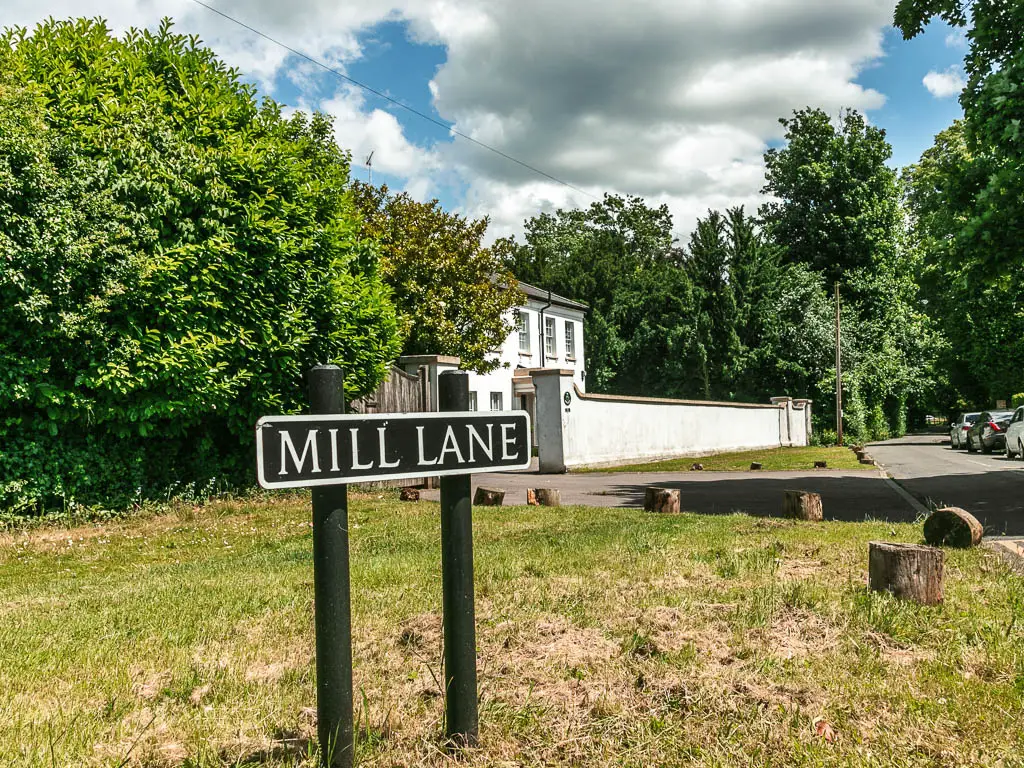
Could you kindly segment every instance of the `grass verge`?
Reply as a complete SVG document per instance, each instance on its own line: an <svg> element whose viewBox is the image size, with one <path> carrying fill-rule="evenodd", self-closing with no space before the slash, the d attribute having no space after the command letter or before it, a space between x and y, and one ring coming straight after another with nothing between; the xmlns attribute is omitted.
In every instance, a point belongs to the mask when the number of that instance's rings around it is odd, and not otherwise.
<svg viewBox="0 0 1024 768"><path fill-rule="evenodd" d="M986 550L948 552L945 605L930 610L865 592L867 540L919 540L919 527L884 523L803 523L744 516L652 515L630 509L516 507L474 511L482 745L459 760L465 766L1020 765L1024 738L1024 580ZM315 746L311 547L308 499L297 493L279 500L219 503L170 515L70 529L37 529L0 535L0 761L5 766L311 766ZM453 759L441 751L442 720L438 506L430 503L402 504L389 495L354 499L351 512L354 649L360 764L377 766L448 765Z"/></svg>
<svg viewBox="0 0 1024 768"><path fill-rule="evenodd" d="M661 472L690 470L694 463L701 463L705 471L750 471L751 462L761 463L764 471L814 470L815 461L826 461L828 469L853 470L869 470L873 468L860 464L851 448L839 446L821 447L808 446L804 447L784 447L760 450L722 453L619 466L573 470L577 472Z"/></svg>

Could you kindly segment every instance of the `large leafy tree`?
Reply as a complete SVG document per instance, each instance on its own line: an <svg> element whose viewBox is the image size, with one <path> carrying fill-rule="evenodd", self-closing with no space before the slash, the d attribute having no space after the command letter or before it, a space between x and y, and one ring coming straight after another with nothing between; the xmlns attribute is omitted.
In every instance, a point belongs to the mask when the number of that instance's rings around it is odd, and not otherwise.
<svg viewBox="0 0 1024 768"><path fill-rule="evenodd" d="M939 405L951 410L1007 399L1024 388L1024 346L1019 342L1024 335L1024 260L1004 264L998 277L993 279L988 262L975 257L973 243L962 235L970 226L976 200L989 180L967 144L963 122L958 121L935 137L935 144L923 153L919 162L904 169L903 179L913 241L920 252L922 265L921 280L929 313L941 328L948 342L940 357L938 371L944 375L944 386L939 392Z"/></svg>
<svg viewBox="0 0 1024 768"><path fill-rule="evenodd" d="M261 415L304 408L303 374L314 362L344 365L351 396L372 390L401 346L397 318L378 273L375 245L361 234L358 217L347 191L349 162L323 116L284 118L274 102L256 103L253 90L195 39L174 34L168 22L154 32L132 30L117 40L100 21L44 22L31 33L11 29L0 37L0 389L0 500L11 506L77 501L113 504L219 481L250 482L253 422Z"/></svg>
<svg viewBox="0 0 1024 768"><path fill-rule="evenodd" d="M617 291L647 269L677 257L673 247L672 218L666 206L650 207L641 198L608 195L584 209L557 210L554 214L545 213L525 221L525 241L510 254L508 264L517 278L588 304L590 308L585 323L587 385L596 391L615 390L613 382L620 367L622 344L617 324L612 317Z"/></svg>
<svg viewBox="0 0 1024 768"><path fill-rule="evenodd" d="M1024 4L1007 0L901 0L896 7L894 22L908 40L918 35L932 19L938 18L954 26L967 29L968 51L964 61L968 81L959 99L964 109L965 140L978 176L984 180L973 200L967 220L958 234L965 247L965 256L984 265L989 275L995 277L1006 267L1020 264L1020 242L1024 237L1024 100L1020 97L1024 89Z"/></svg>
<svg viewBox="0 0 1024 768"><path fill-rule="evenodd" d="M512 329L512 310L525 300L505 262L511 245L503 239L488 248L483 245L488 219L471 220L443 210L437 200L418 202L405 193L394 194L387 189L358 182L353 184L353 197L363 217L364 233L378 242L381 250L380 275L390 287L405 330L405 354L447 354L460 356L463 367L485 372L498 364L490 352L500 346Z"/></svg>
<svg viewBox="0 0 1024 768"><path fill-rule="evenodd" d="M822 110L804 109L781 121L786 128L787 145L766 152L766 192L778 198L762 207L760 212L767 233L787 264L803 264L821 275L829 287L839 283L848 309L844 322L848 331L844 341L847 428L858 437L882 437L905 426L908 409L926 398L933 387L932 364L941 342L923 308L916 279L921 255L907 246L896 173L885 164L892 152L883 130L870 125L856 111L846 111L834 122ZM830 398L819 411L829 416Z"/></svg>
<svg viewBox="0 0 1024 768"><path fill-rule="evenodd" d="M898 256L901 215L896 173L885 164L892 154L883 130L868 124L857 111L845 111L836 123L821 109L803 109L779 121L786 129L786 146L770 149L765 153L766 181L763 191L777 199L763 206L760 212L770 239L784 247L785 260L803 263L822 273L829 285L839 281L859 292L879 264L892 264Z"/></svg>

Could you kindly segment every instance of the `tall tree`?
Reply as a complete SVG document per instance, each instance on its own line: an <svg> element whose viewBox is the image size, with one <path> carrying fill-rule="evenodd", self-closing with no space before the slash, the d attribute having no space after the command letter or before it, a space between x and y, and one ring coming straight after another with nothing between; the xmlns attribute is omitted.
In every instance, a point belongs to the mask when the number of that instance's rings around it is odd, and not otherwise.
<svg viewBox="0 0 1024 768"><path fill-rule="evenodd" d="M404 193L394 194L386 188L355 182L352 186L353 197L363 216L363 233L379 243L381 250L381 275L392 290L392 297L400 315L406 336L404 350L405 354L443 354L460 356L463 366L483 373L499 364L489 352L499 347L512 329L512 310L526 299L516 288L514 277L505 264L512 243L501 239L489 248L483 245L488 219L471 220L443 210L437 200L420 203Z"/></svg>
<svg viewBox="0 0 1024 768"><path fill-rule="evenodd" d="M784 262L804 264L823 276L829 288L835 283L841 284L848 311L844 353L849 363L844 376L849 430L865 438L887 436L890 428L901 430L910 405L926 395L932 385L932 362L938 345L932 324L922 310L916 276L920 263L917 251L907 248L896 173L885 164L892 152L882 129L871 126L855 111L844 112L834 124L822 110L804 109L781 121L786 130L787 146L766 152L766 192L777 198L760 209L767 234L782 251Z"/></svg>
<svg viewBox="0 0 1024 768"><path fill-rule="evenodd" d="M893 21L907 40L916 37L933 18L938 18L954 26L967 29L968 50L964 60L967 82L959 100L964 109L965 139L983 182L960 236L971 252L969 257L985 265L989 275L995 278L1003 267L1020 263L1020 243L1024 237L1024 102L1020 95L1024 90L1024 4L1007 0L899 0Z"/></svg>
<svg viewBox="0 0 1024 768"><path fill-rule="evenodd" d="M525 222L525 243L516 248L507 262L517 278L586 303L590 306L585 325L586 342L586 365L588 386L597 391L610 390L619 367L621 344L617 325L611 317L617 291L635 276L659 263L678 258L673 248L672 219L666 206L652 208L639 198L606 195L604 199L584 209L559 210L552 214L542 214Z"/></svg>
<svg viewBox="0 0 1024 768"><path fill-rule="evenodd" d="M797 110L792 118L779 120L786 129L786 147L769 149L765 154L766 182L763 191L778 199L763 206L760 211L768 236L783 248L786 261L803 263L822 273L829 285L838 281L858 290L879 264L890 264L897 258L901 223L896 173L885 164L892 154L883 130L868 124L860 114L852 110L843 113L836 124L820 109Z"/></svg>

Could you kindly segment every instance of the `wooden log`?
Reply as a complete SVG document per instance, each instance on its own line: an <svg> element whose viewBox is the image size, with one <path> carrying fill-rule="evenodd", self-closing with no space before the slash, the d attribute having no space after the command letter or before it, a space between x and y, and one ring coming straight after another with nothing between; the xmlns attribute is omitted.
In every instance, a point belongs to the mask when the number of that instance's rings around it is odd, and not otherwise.
<svg viewBox="0 0 1024 768"><path fill-rule="evenodd" d="M873 591L888 591L898 598L917 602L926 605L937 605L943 603L944 570L944 553L941 549L920 545L871 541L869 545L869 588Z"/></svg>
<svg viewBox="0 0 1024 768"><path fill-rule="evenodd" d="M533 489L527 489L527 505L535 506L539 505L536 495L536 491Z"/></svg>
<svg viewBox="0 0 1024 768"><path fill-rule="evenodd" d="M931 546L946 546L964 548L980 545L983 535L983 526L975 517L965 510L955 507L947 507L935 511L924 522L923 531L925 539Z"/></svg>
<svg viewBox="0 0 1024 768"><path fill-rule="evenodd" d="M784 495L784 501L783 508L784 516L807 521L823 521L823 512L820 494L798 490L785 490Z"/></svg>
<svg viewBox="0 0 1024 768"><path fill-rule="evenodd" d="M473 504L477 506L498 506L502 505L505 494L505 489L488 488L480 486L476 489L474 497Z"/></svg>
<svg viewBox="0 0 1024 768"><path fill-rule="evenodd" d="M553 488L538 488L528 490L528 500L530 494L533 494L536 504L541 506L560 507L560 490Z"/></svg>
<svg viewBox="0 0 1024 768"><path fill-rule="evenodd" d="M680 512L680 490L674 489L655 487L648 487L645 491L645 510L654 512L665 513L676 513Z"/></svg>
<svg viewBox="0 0 1024 768"><path fill-rule="evenodd" d="M750 466L750 470L758 470L762 469L762 463L758 462L751 462Z"/></svg>
<svg viewBox="0 0 1024 768"><path fill-rule="evenodd" d="M814 461L814 468L827 468L827 461L821 460L818 460Z"/></svg>
<svg viewBox="0 0 1024 768"><path fill-rule="evenodd" d="M403 487L400 492L400 501L414 502L420 500L420 493L419 489L412 487Z"/></svg>

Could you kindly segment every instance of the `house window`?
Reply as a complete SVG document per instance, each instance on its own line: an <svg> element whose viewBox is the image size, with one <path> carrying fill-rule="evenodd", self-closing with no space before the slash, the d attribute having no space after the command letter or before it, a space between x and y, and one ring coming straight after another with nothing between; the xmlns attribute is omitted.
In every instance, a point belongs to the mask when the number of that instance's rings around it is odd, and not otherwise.
<svg viewBox="0 0 1024 768"><path fill-rule="evenodd" d="M477 392L469 392L469 411L478 411Z"/></svg>
<svg viewBox="0 0 1024 768"><path fill-rule="evenodd" d="M503 396L501 392L492 392L490 395L490 407L491 411L499 411L503 410Z"/></svg>
<svg viewBox="0 0 1024 768"><path fill-rule="evenodd" d="M575 341L575 331L573 321L565 321L565 326L564 330L566 355L567 360L575 360L576 356Z"/></svg>
<svg viewBox="0 0 1024 768"><path fill-rule="evenodd" d="M548 316L545 320L545 353L548 358L557 359L556 334L556 319Z"/></svg>
<svg viewBox="0 0 1024 768"><path fill-rule="evenodd" d="M518 314L518 325L519 351L528 355L531 351L530 337L529 318L526 312L520 311Z"/></svg>

